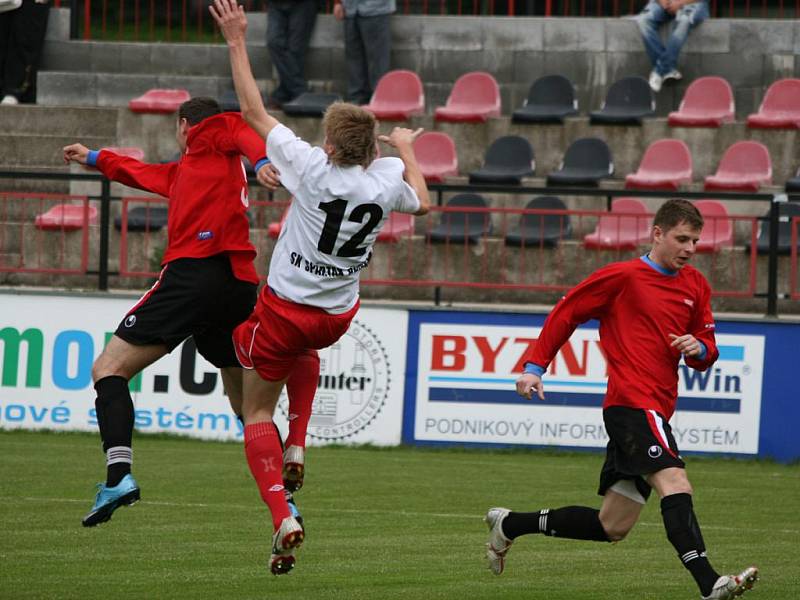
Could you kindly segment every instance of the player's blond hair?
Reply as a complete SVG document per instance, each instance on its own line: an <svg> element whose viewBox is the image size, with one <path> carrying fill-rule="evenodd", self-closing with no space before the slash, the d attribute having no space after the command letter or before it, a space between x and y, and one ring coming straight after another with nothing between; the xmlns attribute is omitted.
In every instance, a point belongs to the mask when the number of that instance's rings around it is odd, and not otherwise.
<svg viewBox="0 0 800 600"><path fill-rule="evenodd" d="M323 124L327 142L332 145L334 150L330 155L330 160L335 164L342 167L359 165L365 168L375 159L377 153L376 142L377 121L372 113L353 104L338 102L329 106L324 115Z"/></svg>

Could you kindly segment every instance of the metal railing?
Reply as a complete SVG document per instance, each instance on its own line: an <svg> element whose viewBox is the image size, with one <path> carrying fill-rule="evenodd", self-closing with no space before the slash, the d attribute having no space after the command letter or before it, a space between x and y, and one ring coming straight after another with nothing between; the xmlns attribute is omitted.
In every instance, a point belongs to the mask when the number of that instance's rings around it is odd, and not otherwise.
<svg viewBox="0 0 800 600"><path fill-rule="evenodd" d="M570 247L577 254L572 263L566 264L565 258L540 245L509 249L504 242L505 232L524 215L567 214L577 220L577 232L587 232L599 217L615 213L596 210L539 210L520 208L451 208L444 205L445 195L460 192L528 197L540 195L605 197L607 208L616 197L707 199L709 192L680 192L507 186L434 184L430 188L436 201L430 215L399 235L398 241L409 243L381 244L376 247L376 257L362 273L362 285L369 286L433 287L437 303L442 288L555 291L568 289L585 276L589 256L597 263L593 268L610 261L607 255L582 249L582 235L561 241L559 247ZM776 315L778 298L799 300L797 243L800 218L792 218L791 274L788 293L779 293L778 268L778 226L780 221L779 206L788 199L785 195L729 193L713 193L714 198L725 201L760 201L769 203L770 209L767 218L732 214L728 218L741 225L750 252L729 253L727 264L718 264L725 259L711 253L707 275L715 296L765 298L767 315ZM99 204L99 222L97 226L96 270L86 269L87 259L82 260L83 274L97 275L97 289L108 290L110 275L152 277L157 269L132 264L127 255L130 240L124 220L120 232L119 270L112 273L109 268L112 204L121 202L126 210L129 202L164 203L162 198L112 197L110 181L97 174L7 171L0 171L0 179L20 179L92 181L101 183L99 195L90 195L85 198ZM443 214L449 212L480 212L496 222L495 233L482 235L476 244L446 241L434 250L431 233ZM254 230L266 231L270 223L278 223L287 202L251 200L251 223ZM757 254L756 233L758 221L769 221L770 233L766 290L757 289L756 270ZM715 273L720 269L727 273L730 285L715 284ZM412 239L425 245L420 264L418 246L412 247ZM626 254L619 250L614 260L636 255L634 249ZM542 277L549 269L559 275L555 281ZM5 271L32 272L28 269L6 265ZM58 272L78 274L75 268ZM0 218L0 240L4 235ZM620 217L638 216L619 213Z"/></svg>
<svg viewBox="0 0 800 600"><path fill-rule="evenodd" d="M72 38L132 41L209 42L221 41L220 35L208 12L209 0L86 0L54 0L55 7L71 7ZM638 12L646 4L643 0L397 0L397 14L472 16L528 16L617 17ZM709 7L712 18L800 18L800 0L710 0ZM269 0L242 0L247 11L265 11ZM319 6L324 13L332 12L333 0L326 0Z"/></svg>

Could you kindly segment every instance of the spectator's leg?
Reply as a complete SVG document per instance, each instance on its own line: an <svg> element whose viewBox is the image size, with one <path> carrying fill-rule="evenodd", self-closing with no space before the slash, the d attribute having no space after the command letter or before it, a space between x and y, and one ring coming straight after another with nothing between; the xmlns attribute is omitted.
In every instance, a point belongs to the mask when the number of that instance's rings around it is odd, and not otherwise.
<svg viewBox="0 0 800 600"><path fill-rule="evenodd" d="M8 66L8 57L11 50L11 41L10 37L11 33L13 13L17 11L8 11L0 14L0 100L5 94L5 88L4 83L6 79L6 69Z"/></svg>
<svg viewBox="0 0 800 600"><path fill-rule="evenodd" d="M269 97L270 104L277 105L288 101L292 98L287 85L293 75L292 59L289 47L289 30L290 16L293 4L289 1L275 1L268 3L267 42L271 60L278 73L279 84Z"/></svg>
<svg viewBox="0 0 800 600"><path fill-rule="evenodd" d="M362 31L363 17L345 17L345 55L347 66L348 79L347 86L347 101L357 104L364 104L370 101L367 62L367 50Z"/></svg>
<svg viewBox="0 0 800 600"><path fill-rule="evenodd" d="M362 18L362 32L365 45L368 50L367 66L369 87L368 94L370 98L376 87L379 80L390 69L391 35L390 24L391 14L385 14L366 18Z"/></svg>
<svg viewBox="0 0 800 600"><path fill-rule="evenodd" d="M664 74L676 69L678 56L682 47L686 41L691 30L708 17L708 7L706 3L702 1L699 1L683 6L678 12L676 16L674 26L668 39L665 51L660 60L657 68L660 74Z"/></svg>
<svg viewBox="0 0 800 600"><path fill-rule="evenodd" d="M291 77L287 77L285 84L286 89L292 99L307 91L308 87L305 77L305 58L317 16L317 0L295 0L296 3L289 15L288 44L289 65L291 69Z"/></svg>
<svg viewBox="0 0 800 600"><path fill-rule="evenodd" d="M639 28L645 48L654 70L657 70L657 64L665 50L659 34L659 26L671 18L671 17L660 5L657 1L651 0L637 16L635 20Z"/></svg>
<svg viewBox="0 0 800 600"><path fill-rule="evenodd" d="M4 74L4 94L14 95L20 102L35 102L37 71L46 32L49 9L49 4L42 4L31 1L24 1L22 6L14 11L10 11L13 16L9 36L9 44Z"/></svg>

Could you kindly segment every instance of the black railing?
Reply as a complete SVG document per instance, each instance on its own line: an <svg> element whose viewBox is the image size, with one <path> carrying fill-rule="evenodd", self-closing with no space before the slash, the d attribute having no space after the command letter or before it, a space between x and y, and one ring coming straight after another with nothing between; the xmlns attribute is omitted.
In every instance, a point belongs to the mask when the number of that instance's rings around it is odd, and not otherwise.
<svg viewBox="0 0 800 600"><path fill-rule="evenodd" d="M786 194L716 192L685 192L619 189L555 187L539 187L473 184L430 184L429 189L434 195L437 205L442 206L443 194L453 192L498 193L520 196L547 195L605 197L609 210L614 197L659 198L680 198L695 200L712 198L725 201L754 201L769 202L770 208L768 215L756 218L769 222L770 237L769 242L767 288L766 292L756 292L753 296L766 299L766 315L777 316L778 300L790 296L778 293L778 259L780 204L789 200ZM89 196L90 200L100 201L100 219L98 269L89 273L98 275L98 290L108 290L111 201L121 201L111 195L110 181L99 174L81 173L9 171L0 171L0 180L10 179L51 181L55 180L70 181L96 181L102 183L100 196ZM255 186L256 180L252 177L248 182Z"/></svg>

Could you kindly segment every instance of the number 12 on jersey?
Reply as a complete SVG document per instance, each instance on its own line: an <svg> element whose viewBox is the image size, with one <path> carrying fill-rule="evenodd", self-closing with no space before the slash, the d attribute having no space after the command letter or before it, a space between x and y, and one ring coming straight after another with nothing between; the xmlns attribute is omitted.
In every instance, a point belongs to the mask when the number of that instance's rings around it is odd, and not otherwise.
<svg viewBox="0 0 800 600"><path fill-rule="evenodd" d="M345 241L334 255L341 257L359 257L366 253L368 246L359 246L381 221L384 213L380 205L371 203L357 205L349 215L348 221L361 224L368 215L366 223L346 241ZM319 203L319 208L327 214L320 238L318 242L317 249L324 254L333 255L335 246L343 223L348 201L341 199L337 199L332 201Z"/></svg>

